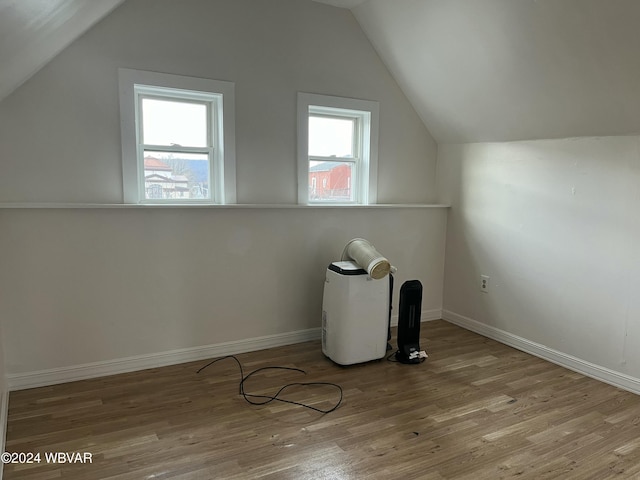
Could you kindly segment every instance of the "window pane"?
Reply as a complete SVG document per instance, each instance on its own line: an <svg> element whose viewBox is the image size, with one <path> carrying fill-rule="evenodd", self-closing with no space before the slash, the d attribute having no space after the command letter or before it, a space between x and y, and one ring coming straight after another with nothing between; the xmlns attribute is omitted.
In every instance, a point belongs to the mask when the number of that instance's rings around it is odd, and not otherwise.
<svg viewBox="0 0 640 480"><path fill-rule="evenodd" d="M144 151L145 199L158 200L162 199L166 200L211 199L211 193L209 184L210 170L210 162L207 154L184 154L172 152Z"/></svg>
<svg viewBox="0 0 640 480"><path fill-rule="evenodd" d="M346 118L345 119L339 118L309 115L309 150L308 154L312 156L319 156L354 157L353 147L354 131L354 120Z"/></svg>
<svg viewBox="0 0 640 480"><path fill-rule="evenodd" d="M352 188L354 172L354 164L347 162L319 162L311 161L309 168L309 201L334 201L349 202L354 201Z"/></svg>
<svg viewBox="0 0 640 480"><path fill-rule="evenodd" d="M164 145L169 146L174 145L194 147L207 147L207 109L206 104L146 98L142 98L143 143L147 145Z"/></svg>

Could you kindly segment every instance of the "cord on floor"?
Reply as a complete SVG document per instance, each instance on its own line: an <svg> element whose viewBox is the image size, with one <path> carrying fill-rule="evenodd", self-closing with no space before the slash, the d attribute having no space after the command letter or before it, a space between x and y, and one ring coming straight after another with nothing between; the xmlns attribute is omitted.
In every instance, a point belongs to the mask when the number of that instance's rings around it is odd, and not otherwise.
<svg viewBox="0 0 640 480"><path fill-rule="evenodd" d="M196 373L199 373L208 367L220 361L227 359L233 359L238 365L241 379L239 385L239 392L248 403L254 405L264 405L274 401L282 402L304 407L324 414L330 413L336 410L342 402L343 396L343 391L340 385L328 382L296 382L287 384L282 387L273 395L263 395L248 393L245 390L245 382L251 377L259 372L267 370L286 370L306 374L304 370L292 367L275 366L271 366L259 368L251 372L245 376L243 367L238 358L233 355L216 358L196 371ZM322 409L306 404L279 397L285 390L294 386L328 386L337 389L339 393L339 399L333 407L329 409Z"/></svg>

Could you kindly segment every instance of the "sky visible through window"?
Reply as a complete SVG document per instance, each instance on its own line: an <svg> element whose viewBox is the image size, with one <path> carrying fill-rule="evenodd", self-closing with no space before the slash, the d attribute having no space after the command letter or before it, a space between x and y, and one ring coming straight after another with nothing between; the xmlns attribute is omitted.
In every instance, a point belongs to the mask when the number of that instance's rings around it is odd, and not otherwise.
<svg viewBox="0 0 640 480"><path fill-rule="evenodd" d="M143 108L143 140L144 144L160 145L178 145L192 147L202 147L207 145L207 110L204 104L149 98L144 98L142 102ZM354 120L315 116L309 116L309 155L331 157L353 157ZM174 158L178 156L185 159L202 159L201 155L196 154L192 155L184 153L170 155L162 152L154 152L155 156L159 158L167 157ZM312 166L318 163L311 161Z"/></svg>
<svg viewBox="0 0 640 480"><path fill-rule="evenodd" d="M354 124L353 119L344 119L328 117L309 116L309 155L329 157L333 156L340 157L353 157L353 146Z"/></svg>
<svg viewBox="0 0 640 480"><path fill-rule="evenodd" d="M145 98L142 100L143 114L143 143L148 145L196 147L207 147L207 109L205 104ZM192 155L180 153L180 158L191 159L202 159L201 155Z"/></svg>

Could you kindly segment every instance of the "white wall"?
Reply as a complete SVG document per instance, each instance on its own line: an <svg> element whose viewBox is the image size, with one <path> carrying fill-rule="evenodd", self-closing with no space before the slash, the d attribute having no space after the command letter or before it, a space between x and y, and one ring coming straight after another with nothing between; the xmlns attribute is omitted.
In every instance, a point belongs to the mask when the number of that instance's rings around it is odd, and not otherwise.
<svg viewBox="0 0 640 480"><path fill-rule="evenodd" d="M630 136L440 146L438 163L441 200L452 204L448 223L443 308L455 318L465 317L595 365L640 379L640 198L640 137ZM479 290L480 274L490 275L490 292L486 295Z"/></svg>
<svg viewBox="0 0 640 480"><path fill-rule="evenodd" d="M290 209L149 209L12 209L0 210L0 250L3 254L0 276L0 311L5 319L5 345L8 373L13 375L258 337L320 327L324 272L331 261L339 260L345 244L353 237L367 237L398 269L394 302L397 307L399 285L407 279L420 279L424 287L423 310L441 309L446 209Z"/></svg>
<svg viewBox="0 0 640 480"><path fill-rule="evenodd" d="M59 202L122 203L122 182L118 96L118 67L122 67L230 81L236 85L237 203L297 203L296 148L296 94L300 91L380 101L380 129L378 202L383 203L420 203L435 200L436 144L369 43L350 11L305 0L129 0L89 31L0 104L0 202Z"/></svg>
<svg viewBox="0 0 640 480"><path fill-rule="evenodd" d="M324 272L329 262L338 259L346 242L352 237L366 237L400 269L396 285L415 277L424 283L423 310L441 309L446 211L418 209L210 208L181 209L125 208L0 208L0 316L4 321L6 368L10 377L35 372L319 327ZM237 195L239 203L296 203L296 95L300 91L380 101L379 203L420 203L435 200L436 144L368 42L350 11L303 0L129 0L89 31L0 104L0 202L121 203L122 195L117 69L121 67L181 74L236 82Z"/></svg>

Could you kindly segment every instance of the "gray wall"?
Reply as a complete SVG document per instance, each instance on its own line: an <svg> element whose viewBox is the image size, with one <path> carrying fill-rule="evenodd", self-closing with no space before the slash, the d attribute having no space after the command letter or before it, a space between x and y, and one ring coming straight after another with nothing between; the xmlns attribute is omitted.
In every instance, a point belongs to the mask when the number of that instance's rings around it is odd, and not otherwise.
<svg viewBox="0 0 640 480"><path fill-rule="evenodd" d="M425 286L424 311L441 309L446 211L441 209L229 208L0 208L0 316L3 320L7 374L16 375L319 327L324 270L330 261L338 259L347 240L365 236L400 269L397 285L408 278L419 278ZM421 203L435 200L436 144L368 42L349 11L302 0L153 0L129 0L78 40L0 104L0 203L122 203L122 188L117 69L122 67L210 78L236 82L237 193L239 203L296 203L296 94L301 91L380 101L380 126L378 199L380 203Z"/></svg>
<svg viewBox="0 0 640 480"><path fill-rule="evenodd" d="M434 200L436 144L388 72L349 11L304 0L190 0L178 2L167 0L132 0L125 3L57 57L0 105L0 202L57 202L122 203L122 185L117 68L122 67L230 81L236 85L237 193L238 203L296 203L296 93L300 91L380 101L380 130L378 203L420 203Z"/></svg>
<svg viewBox="0 0 640 480"><path fill-rule="evenodd" d="M5 319L5 344L8 374L17 374L222 343L320 327L324 272L331 261L339 260L344 246L352 237L366 237L398 267L397 284L414 277L424 283L423 310L441 309L446 210L442 209L223 209L133 209L13 209L0 211L0 252L4 252L0 277L0 309Z"/></svg>
<svg viewBox="0 0 640 480"><path fill-rule="evenodd" d="M442 200L452 203L448 224L443 309L604 368L640 379L640 216L640 137L630 136L440 146L438 166ZM490 275L490 293L480 293L480 274Z"/></svg>

